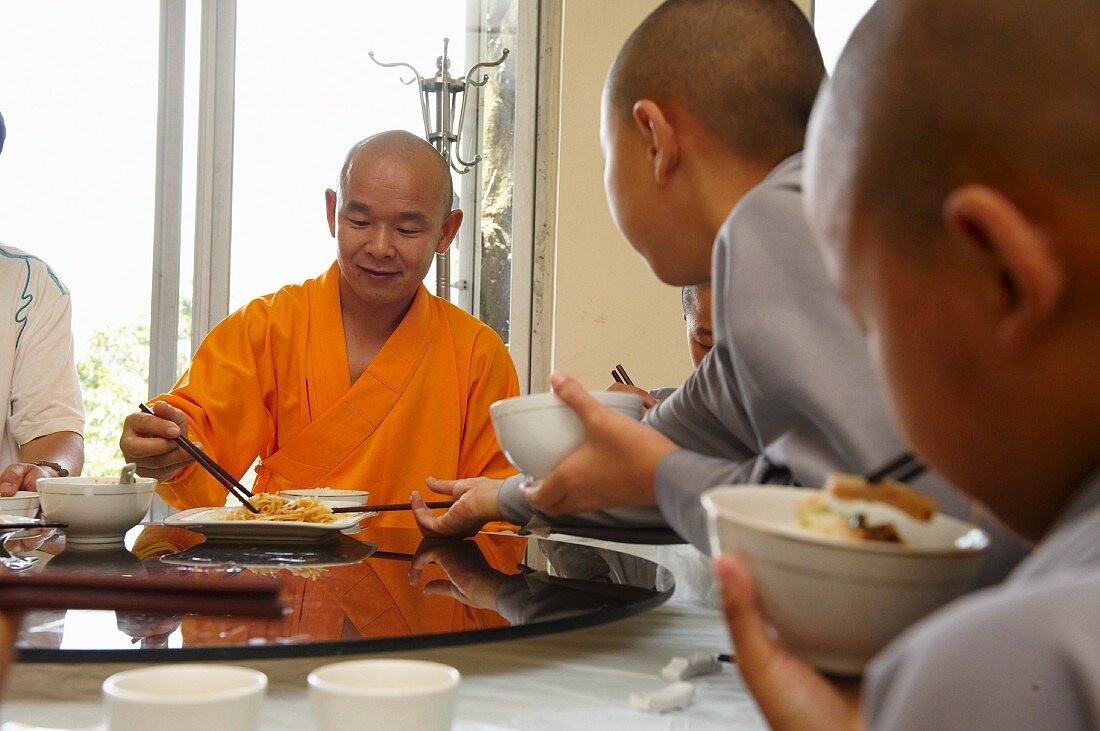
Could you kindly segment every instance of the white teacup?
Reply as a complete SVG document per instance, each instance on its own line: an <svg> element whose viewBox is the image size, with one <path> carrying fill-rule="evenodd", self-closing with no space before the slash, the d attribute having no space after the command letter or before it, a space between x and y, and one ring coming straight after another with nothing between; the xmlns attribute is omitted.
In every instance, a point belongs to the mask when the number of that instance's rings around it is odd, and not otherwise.
<svg viewBox="0 0 1100 731"><path fill-rule="evenodd" d="M378 659L340 662L318 668L308 676L313 714L319 731L379 731L397 729L424 731L445 731L452 727L460 673L449 665L424 661Z"/></svg>
<svg viewBox="0 0 1100 731"><path fill-rule="evenodd" d="M107 678L101 686L107 709L109 731L197 731L245 731L258 728L260 706L267 686L267 676L259 671L241 667L212 664L180 664L155 666L121 672Z"/></svg>

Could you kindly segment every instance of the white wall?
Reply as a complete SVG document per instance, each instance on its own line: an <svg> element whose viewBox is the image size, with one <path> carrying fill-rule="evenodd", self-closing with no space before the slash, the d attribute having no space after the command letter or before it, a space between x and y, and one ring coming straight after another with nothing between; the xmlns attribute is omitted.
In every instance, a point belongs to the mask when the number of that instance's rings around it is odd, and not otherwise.
<svg viewBox="0 0 1100 731"><path fill-rule="evenodd" d="M637 384L649 388L680 383L690 371L677 289L661 284L616 229L611 219L602 184L603 160L599 145L600 94L606 74L623 41L660 0L564 0L562 19L560 122L558 167L552 367L578 377L589 387L602 388L611 382L610 370L621 362Z"/></svg>
<svg viewBox="0 0 1100 731"><path fill-rule="evenodd" d="M561 44L559 142L557 154L557 203L551 368L574 375L591 388L603 388L611 382L610 369L621 362L638 385L648 388L679 384L691 369L683 327L679 289L661 284L613 225L601 182L603 161L598 139L601 89L611 63L625 39L660 0L563 0ZM797 0L807 13L812 0Z"/></svg>

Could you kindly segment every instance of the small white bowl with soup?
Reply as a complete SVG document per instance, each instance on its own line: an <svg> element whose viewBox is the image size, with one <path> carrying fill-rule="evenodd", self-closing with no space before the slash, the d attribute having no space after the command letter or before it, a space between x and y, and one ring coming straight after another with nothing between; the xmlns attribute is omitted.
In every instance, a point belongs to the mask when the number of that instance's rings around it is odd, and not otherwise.
<svg viewBox="0 0 1100 731"><path fill-rule="evenodd" d="M157 483L156 479L139 477L131 484L121 484L118 477L81 477L42 478L36 482L42 509L47 521L63 521L69 525L64 529L66 544L88 548L113 548L122 544L125 533L140 522L150 507Z"/></svg>
<svg viewBox="0 0 1100 731"><path fill-rule="evenodd" d="M367 506L370 492L366 491L325 487L313 488L289 489L277 493L281 496L289 499L304 498L313 498L330 508L342 507Z"/></svg>
<svg viewBox="0 0 1100 731"><path fill-rule="evenodd" d="M977 577L988 545L987 533L969 523L938 513L922 522L886 504L847 500L840 510L867 525L892 526L901 542L856 539L811 528L799 519L799 504L820 491L776 486L738 485L711 488L701 498L708 517L712 555L734 554L747 564L754 577L763 611L781 643L801 658L827 672L842 675L860 675L868 661L905 628L965 592Z"/></svg>

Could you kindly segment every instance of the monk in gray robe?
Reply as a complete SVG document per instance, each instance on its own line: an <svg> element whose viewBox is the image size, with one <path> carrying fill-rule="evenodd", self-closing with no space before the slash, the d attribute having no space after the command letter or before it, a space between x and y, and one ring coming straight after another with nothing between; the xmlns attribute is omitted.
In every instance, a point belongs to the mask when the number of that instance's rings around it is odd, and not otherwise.
<svg viewBox="0 0 1100 731"><path fill-rule="evenodd" d="M443 517L418 509L418 522L427 533L463 533L499 516L522 526L535 515L560 523L670 526L702 551L710 550L699 496L712 486L734 483L775 483L819 487L831 471L868 472L904 451L855 323L832 286L802 210L802 149L808 117L825 70L807 18L788 0L670 0L653 12L628 39L611 68L603 93L601 141L606 159L605 185L617 226L663 282L680 286L712 278L714 346L682 388L651 409L641 425L599 406L576 381L557 373L551 378L556 392L575 409L587 428L587 441L540 485L528 486L520 479L431 484L431 490L454 493L460 502ZM997 526L987 525L995 540L980 583L999 581L1024 553L1020 545ZM954 516L970 517L973 506L933 474L914 483Z"/></svg>
<svg viewBox="0 0 1100 731"><path fill-rule="evenodd" d="M747 572L726 557L717 564L740 669L771 725L782 729L1080 729L1100 727L1100 353L1100 4L1095 0L881 0L856 30L815 113L809 144L810 215L844 296L866 334L873 361L879 364L902 432L917 454L997 516L1035 549L1001 586L965 596L910 628L871 663L860 702L845 695L770 639Z"/></svg>

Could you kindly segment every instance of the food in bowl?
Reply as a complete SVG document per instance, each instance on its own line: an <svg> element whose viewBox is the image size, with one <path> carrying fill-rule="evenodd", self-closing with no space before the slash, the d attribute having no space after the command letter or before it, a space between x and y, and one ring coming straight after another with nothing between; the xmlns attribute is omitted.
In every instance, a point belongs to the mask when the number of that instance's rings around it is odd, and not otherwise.
<svg viewBox="0 0 1100 731"><path fill-rule="evenodd" d="M989 538L977 527L938 512L925 522L881 502L853 501L844 509L863 513L872 524L892 522L902 542L842 540L809 532L798 523L798 503L820 491L776 486L743 485L712 488L701 499L708 515L712 551L738 554L753 574L763 609L779 640L795 654L826 672L858 676L869 659L909 625L965 592L977 577Z"/></svg>
<svg viewBox="0 0 1100 731"><path fill-rule="evenodd" d="M571 408L554 393L543 393L500 400L490 406L490 415L499 444L509 462L520 471L536 480L542 479L582 443L585 433L584 426ZM640 420L644 412L642 399L638 394L606 391L589 391L590 395L604 406L633 420Z"/></svg>
<svg viewBox="0 0 1100 731"><path fill-rule="evenodd" d="M812 495L801 500L797 506L797 521L799 526L808 532L813 534L841 540L858 541L879 541L891 543L904 543L893 522L870 524L865 513L846 513L831 507L823 495Z"/></svg>
<svg viewBox="0 0 1100 731"><path fill-rule="evenodd" d="M813 534L841 540L858 541L877 541L889 543L905 543L894 522L888 519L871 519L865 510L845 508L843 504L858 501L888 505L923 522L929 521L938 511L938 506L933 499L915 492L900 482L884 481L872 484L859 475L833 474L828 479L822 491L803 498L797 505L797 522L800 527Z"/></svg>

